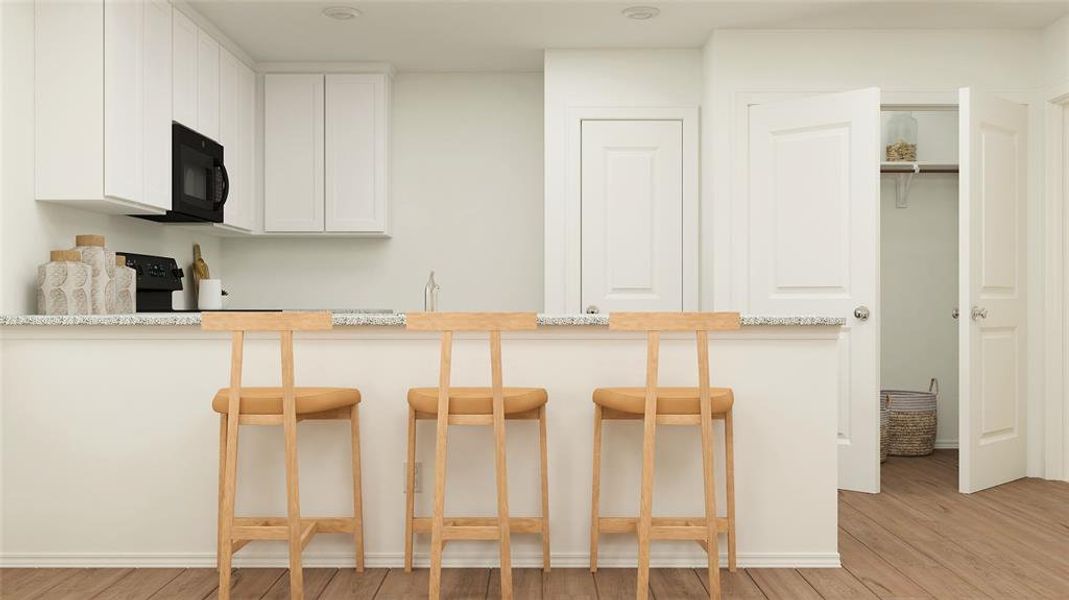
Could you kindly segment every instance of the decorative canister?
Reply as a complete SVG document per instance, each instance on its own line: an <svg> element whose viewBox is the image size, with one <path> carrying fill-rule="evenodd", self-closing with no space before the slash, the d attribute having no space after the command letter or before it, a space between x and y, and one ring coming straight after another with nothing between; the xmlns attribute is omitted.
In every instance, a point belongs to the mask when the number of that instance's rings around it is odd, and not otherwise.
<svg viewBox="0 0 1069 600"><path fill-rule="evenodd" d="M895 113L889 120L885 142L886 158L887 162L915 162L917 158L918 123L911 113L905 112Z"/></svg>
<svg viewBox="0 0 1069 600"><path fill-rule="evenodd" d="M97 235L76 235L76 250L80 252L82 261L90 266L92 270L91 293L90 301L92 314L108 314L114 312L115 300L115 289L112 281L115 271L115 253L105 249L105 236Z"/></svg>
<svg viewBox="0 0 1069 600"><path fill-rule="evenodd" d="M136 271L132 268L126 266L126 257L117 255L115 259L115 275L113 281L115 292L115 299L114 312L118 314L131 314L136 312Z"/></svg>
<svg viewBox="0 0 1069 600"><path fill-rule="evenodd" d="M43 315L75 315L90 314L91 278L91 267L83 263L79 252L72 250L57 250L51 252L49 262L38 267L37 290L38 312Z"/></svg>

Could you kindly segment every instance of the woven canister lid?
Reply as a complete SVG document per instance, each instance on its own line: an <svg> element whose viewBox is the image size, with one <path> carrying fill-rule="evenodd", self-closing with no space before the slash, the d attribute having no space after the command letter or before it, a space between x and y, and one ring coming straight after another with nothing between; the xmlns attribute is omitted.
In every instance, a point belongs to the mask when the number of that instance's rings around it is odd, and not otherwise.
<svg viewBox="0 0 1069 600"><path fill-rule="evenodd" d="M80 234L75 237L76 246L82 247L83 246L105 247L105 238L103 235L93 234Z"/></svg>
<svg viewBox="0 0 1069 600"><path fill-rule="evenodd" d="M50 252L50 260L53 262L81 262L81 254L76 250L54 250Z"/></svg>
<svg viewBox="0 0 1069 600"><path fill-rule="evenodd" d="M115 262L116 266L120 266L122 267L126 266L126 257L122 255L116 255L115 258Z"/></svg>

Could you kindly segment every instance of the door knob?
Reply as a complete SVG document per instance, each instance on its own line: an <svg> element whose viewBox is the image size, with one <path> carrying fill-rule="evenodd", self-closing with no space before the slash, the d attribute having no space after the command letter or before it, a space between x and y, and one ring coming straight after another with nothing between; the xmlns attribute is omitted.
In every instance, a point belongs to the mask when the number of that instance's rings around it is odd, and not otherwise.
<svg viewBox="0 0 1069 600"><path fill-rule="evenodd" d="M973 306L971 310L971 316L972 320L976 321L986 319L988 315L988 312L986 308L975 306Z"/></svg>
<svg viewBox="0 0 1069 600"><path fill-rule="evenodd" d="M586 308L585 313L588 314L599 314L599 308L595 305L590 305Z"/></svg>
<svg viewBox="0 0 1069 600"><path fill-rule="evenodd" d="M853 312L854 316L859 320L864 321L868 320L870 316L870 309L866 306L862 305L855 308Z"/></svg>
<svg viewBox="0 0 1069 600"><path fill-rule="evenodd" d="M960 313L960 311L958 307L954 307L954 308L951 315L954 320L955 320L959 319Z"/></svg>

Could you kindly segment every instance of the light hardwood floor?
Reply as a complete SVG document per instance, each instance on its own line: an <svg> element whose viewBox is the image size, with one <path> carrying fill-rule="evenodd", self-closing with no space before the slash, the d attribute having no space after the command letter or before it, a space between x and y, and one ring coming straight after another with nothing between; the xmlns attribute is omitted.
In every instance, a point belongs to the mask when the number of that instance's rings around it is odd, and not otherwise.
<svg viewBox="0 0 1069 600"><path fill-rule="evenodd" d="M914 459L892 458L883 467L883 494L840 493L840 549L844 569L746 569L734 574L721 570L724 598L810 599L990 598L994 599L1069 598L1069 483L1027 479L968 496L956 493L956 452L938 450L934 456ZM0 569L0 595L4 600L51 599L197 599L213 597L218 579L212 569ZM306 598L331 599L395 599L427 597L427 570L372 569L359 576L351 569L305 569ZM592 599L634 598L635 573L634 569L601 569L593 576L585 569L555 569L546 575L535 569L514 569L515 598ZM705 569L652 569L650 580L651 596L657 600L707 597ZM289 587L286 569L236 569L234 576L233 599L287 599ZM498 573L491 569L448 569L443 572L443 598L497 598Z"/></svg>

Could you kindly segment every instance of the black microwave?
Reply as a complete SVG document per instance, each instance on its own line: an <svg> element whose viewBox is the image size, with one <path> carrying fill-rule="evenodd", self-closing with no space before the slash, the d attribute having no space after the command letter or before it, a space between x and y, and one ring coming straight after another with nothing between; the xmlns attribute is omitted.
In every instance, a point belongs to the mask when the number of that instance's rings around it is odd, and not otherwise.
<svg viewBox="0 0 1069 600"><path fill-rule="evenodd" d="M229 194L229 180L224 161L224 149L222 145L203 135L174 121L172 128L172 207L165 215L145 216L151 220L162 222L223 222L224 207Z"/></svg>

